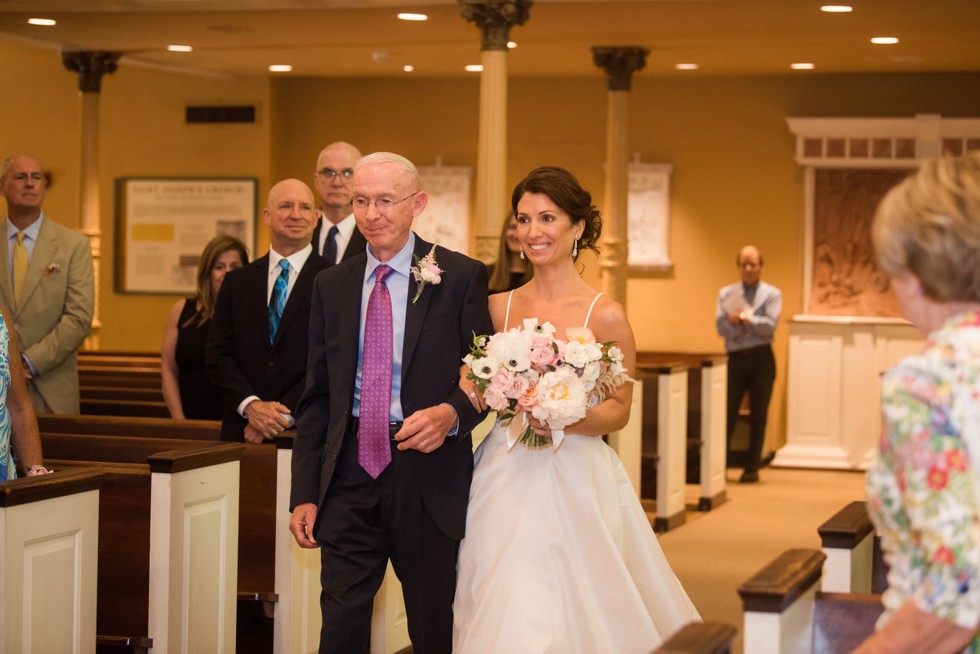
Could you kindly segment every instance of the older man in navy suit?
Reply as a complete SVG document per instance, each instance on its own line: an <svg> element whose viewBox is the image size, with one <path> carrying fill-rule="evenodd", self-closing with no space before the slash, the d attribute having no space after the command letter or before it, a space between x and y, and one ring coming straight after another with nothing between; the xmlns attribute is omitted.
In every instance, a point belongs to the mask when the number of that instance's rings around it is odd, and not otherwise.
<svg viewBox="0 0 980 654"><path fill-rule="evenodd" d="M289 179L277 183L270 191L262 220L271 228L271 248L267 255L225 277L218 295L207 347L208 377L223 399L222 439L261 443L295 424L294 413L304 386L306 365L311 294L315 275L326 266L323 259L312 251L311 238L315 219L313 194L309 187L299 180Z"/></svg>
<svg viewBox="0 0 980 654"><path fill-rule="evenodd" d="M353 214L369 245L366 252L324 271L316 280L311 311L309 364L292 458L291 531L301 547L321 547L321 653L368 653L372 600L381 584L389 558L403 586L409 633L415 654L450 654L457 547L463 536L472 467L471 429L482 419L457 384L461 362L475 333L490 333L485 265L466 256L426 243L411 231L412 222L428 203L414 164L392 153L376 153L359 160L354 169Z"/></svg>

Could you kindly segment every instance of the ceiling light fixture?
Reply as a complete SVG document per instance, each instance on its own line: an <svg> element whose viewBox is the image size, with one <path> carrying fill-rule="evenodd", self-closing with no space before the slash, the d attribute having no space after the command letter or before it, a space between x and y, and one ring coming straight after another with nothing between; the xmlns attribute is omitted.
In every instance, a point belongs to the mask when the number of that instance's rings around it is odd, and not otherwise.
<svg viewBox="0 0 980 654"><path fill-rule="evenodd" d="M55 20L51 19L43 18L29 18L27 22L32 25L41 26L53 26L57 24Z"/></svg>
<svg viewBox="0 0 980 654"><path fill-rule="evenodd" d="M400 13L396 15L398 19L408 21L427 21L429 17L425 14L417 13Z"/></svg>
<svg viewBox="0 0 980 654"><path fill-rule="evenodd" d="M899 39L895 37L875 37L871 39L871 43L876 44L897 44L899 41Z"/></svg>
<svg viewBox="0 0 980 654"><path fill-rule="evenodd" d="M790 67L795 70L811 70L815 68L815 64L806 62L806 63L800 62L802 63L792 63Z"/></svg>
<svg viewBox="0 0 980 654"><path fill-rule="evenodd" d="M853 9L851 6L843 5L825 5L820 7L821 11L829 13L849 13L853 11Z"/></svg>
<svg viewBox="0 0 980 654"><path fill-rule="evenodd" d="M292 65L284 64L280 64L276 65L269 65L269 72L289 72L293 69Z"/></svg>
<svg viewBox="0 0 980 654"><path fill-rule="evenodd" d="M507 46L509 49L513 49L518 47L518 46L517 42L513 41L508 41Z"/></svg>
<svg viewBox="0 0 980 654"><path fill-rule="evenodd" d="M474 65L466 65L464 69L468 72L483 72L483 65L476 64Z"/></svg>
<svg viewBox="0 0 980 654"><path fill-rule="evenodd" d="M168 45L166 50L173 52L193 52L193 47L188 45Z"/></svg>
<svg viewBox="0 0 980 654"><path fill-rule="evenodd" d="M406 72L413 72L415 68L411 65L406 65L404 66L403 67L403 71Z"/></svg>
<svg viewBox="0 0 980 654"><path fill-rule="evenodd" d="M679 63L675 65L675 69L680 70L696 70L700 67L695 63Z"/></svg>

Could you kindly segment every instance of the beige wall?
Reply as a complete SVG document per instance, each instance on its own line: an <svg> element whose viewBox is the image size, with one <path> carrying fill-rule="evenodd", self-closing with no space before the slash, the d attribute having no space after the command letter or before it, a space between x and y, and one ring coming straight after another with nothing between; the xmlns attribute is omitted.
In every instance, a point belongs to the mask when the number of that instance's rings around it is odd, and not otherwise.
<svg viewBox="0 0 980 654"><path fill-rule="evenodd" d="M722 345L713 328L715 292L737 278L733 257L741 245L754 242L766 256L765 278L784 291L784 319L802 308L803 171L793 162L793 138L784 122L786 116L910 116L920 112L975 117L980 111L980 74L819 75L713 78L696 73L689 77L635 77L631 107L631 147L647 162L672 163L671 274L629 281L629 312L640 349L720 350ZM366 152L383 149L403 153L418 164L476 165L478 79L307 79L301 78L216 80L123 67L104 81L102 103L102 220L106 257L102 286L103 349L155 351L167 310L176 297L120 295L112 291L113 179L126 176L215 175L258 177L261 207L269 181L294 176L310 183L318 149L333 140L349 140ZM532 167L548 164L564 165L577 174L602 210L606 85L598 69L594 78L513 79L509 90L509 183L514 184ZM56 175L46 208L55 219L78 226L79 106L74 75L63 71L58 54L0 43L0 82L5 90L24 89L25 102L0 102L0 143L4 152L35 152ZM207 127L183 125L183 105L196 102L258 102L261 119L259 125ZM777 329L778 380L771 417L777 435L784 432L787 327ZM594 257L584 257L585 278L598 280ZM259 229L259 254L268 246L267 233Z"/></svg>

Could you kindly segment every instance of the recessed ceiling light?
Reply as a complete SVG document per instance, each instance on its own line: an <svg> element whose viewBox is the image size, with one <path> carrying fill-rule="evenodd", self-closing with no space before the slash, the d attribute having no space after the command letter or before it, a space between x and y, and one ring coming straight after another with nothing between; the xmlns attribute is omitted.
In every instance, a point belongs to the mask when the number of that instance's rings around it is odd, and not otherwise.
<svg viewBox="0 0 980 654"><path fill-rule="evenodd" d="M895 37L875 37L870 40L874 44L897 44L899 41L899 39Z"/></svg>
<svg viewBox="0 0 980 654"><path fill-rule="evenodd" d="M849 13L853 11L853 9L851 6L843 5L825 5L820 7L821 11L829 13Z"/></svg>
<svg viewBox="0 0 980 654"><path fill-rule="evenodd" d="M675 64L675 68L679 70L697 70L699 66L695 63L679 63Z"/></svg>
<svg viewBox="0 0 980 654"><path fill-rule="evenodd" d="M168 45L166 50L173 52L189 52L193 51L193 47L188 45Z"/></svg>
<svg viewBox="0 0 980 654"><path fill-rule="evenodd" d="M29 18L27 22L30 24L38 26L53 26L57 24L55 20L51 19L43 18Z"/></svg>
<svg viewBox="0 0 980 654"><path fill-rule="evenodd" d="M507 46L509 49L513 49L518 47L518 46L517 42L513 41L508 41Z"/></svg>
<svg viewBox="0 0 980 654"><path fill-rule="evenodd" d="M406 65L404 66L403 67L403 71L406 72L413 72L415 68L411 65Z"/></svg>
<svg viewBox="0 0 980 654"><path fill-rule="evenodd" d="M293 69L292 65L284 64L277 65L269 65L269 72L289 72Z"/></svg>
<svg viewBox="0 0 980 654"><path fill-rule="evenodd" d="M815 65L812 63L799 63L791 63L791 69L798 70L811 70L815 68Z"/></svg>
<svg viewBox="0 0 980 654"><path fill-rule="evenodd" d="M417 13L400 13L396 15L399 19L409 21L427 21L429 17L425 14Z"/></svg>
<svg viewBox="0 0 980 654"><path fill-rule="evenodd" d="M479 64L473 65L466 65L464 69L468 72L483 72L483 66Z"/></svg>

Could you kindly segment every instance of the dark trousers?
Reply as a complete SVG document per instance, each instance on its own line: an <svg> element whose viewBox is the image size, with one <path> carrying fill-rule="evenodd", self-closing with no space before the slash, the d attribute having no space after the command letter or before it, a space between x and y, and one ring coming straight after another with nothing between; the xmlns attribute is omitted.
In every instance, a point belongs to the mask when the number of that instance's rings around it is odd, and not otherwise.
<svg viewBox="0 0 980 654"><path fill-rule="evenodd" d="M753 472L758 470L761 464L762 449L764 445L768 410L776 371L774 357L770 345L757 347L729 353L728 369L727 408L727 439L729 451L743 395L749 393L750 417L750 432L749 445L744 468L746 472Z"/></svg>
<svg viewBox="0 0 980 654"><path fill-rule="evenodd" d="M389 558L403 588L410 640L415 654L450 654L452 647L452 605L455 591L456 563L459 542L444 534L429 515L411 475L410 457L426 455L413 451L399 452L392 441L392 462L375 481L357 463L357 439L352 426L345 437L325 501L317 520L316 535L321 547L321 609L323 620L319 653L324 654L367 654L369 650L371 619L374 598L383 580Z"/></svg>

